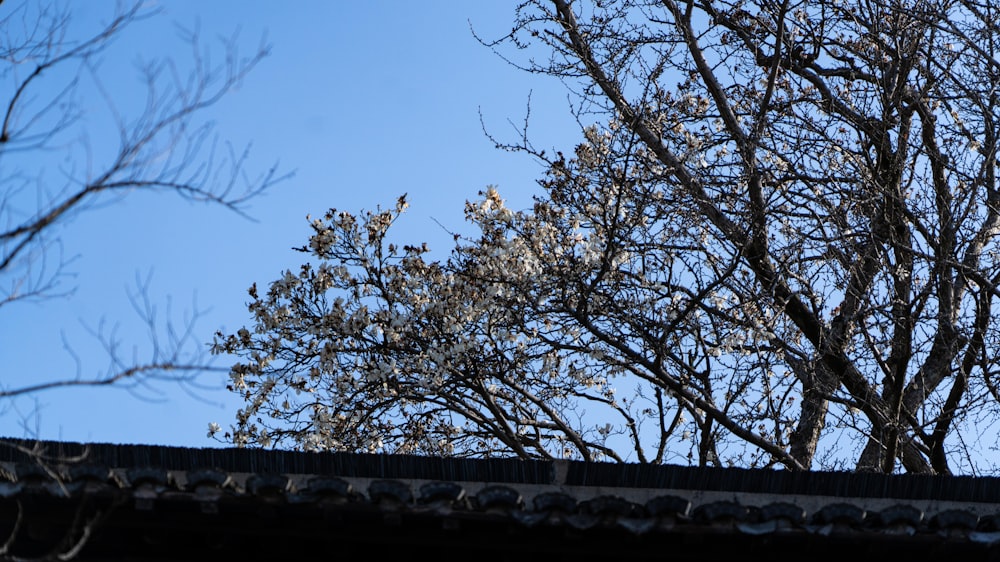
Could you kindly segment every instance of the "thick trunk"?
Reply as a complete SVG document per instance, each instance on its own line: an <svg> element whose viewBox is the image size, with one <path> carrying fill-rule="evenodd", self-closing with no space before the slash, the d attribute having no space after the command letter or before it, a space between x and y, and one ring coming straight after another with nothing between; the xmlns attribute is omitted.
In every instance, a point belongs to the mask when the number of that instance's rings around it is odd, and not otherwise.
<svg viewBox="0 0 1000 562"><path fill-rule="evenodd" d="M803 466L807 468L811 467L825 423L829 408L828 396L836 386L836 382L829 371L820 363L792 360L788 362L796 373L798 380L802 381L803 394L800 410L800 418L789 439L789 452Z"/></svg>

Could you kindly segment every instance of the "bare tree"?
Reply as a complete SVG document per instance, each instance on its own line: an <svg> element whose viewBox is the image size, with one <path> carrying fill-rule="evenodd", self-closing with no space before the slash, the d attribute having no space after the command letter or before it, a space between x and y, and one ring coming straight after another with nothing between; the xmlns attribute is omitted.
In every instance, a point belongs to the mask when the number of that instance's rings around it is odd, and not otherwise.
<svg viewBox="0 0 1000 562"><path fill-rule="evenodd" d="M246 76L268 52L263 44L246 56L240 55L236 39L224 43L223 63L213 62L196 32L183 32L191 50L191 63L165 59L141 63L140 74L146 85L146 100L124 100L102 80L101 60L127 28L160 14L138 2L128 7L121 3L104 26L81 38L70 11L55 2L23 2L12 8L8 2L0 12L0 161L0 312L27 301L43 301L54 307L58 298L72 291L72 257L63 255L61 241L74 219L139 192L162 192L244 213L246 202L281 179L273 168L253 177L247 167L248 153L220 143L203 114ZM94 331L98 341L108 351L110 367L93 379L72 372L23 387L0 381L0 398L10 400L54 387L115 384L138 385L156 379L186 382L210 366L210 357L192 330L200 313L196 311L183 325L158 324L146 281L140 281L131 299L149 329L151 352L145 360L120 351L121 342L113 332ZM91 140L91 134L102 128L117 132L117 144Z"/></svg>
<svg viewBox="0 0 1000 562"><path fill-rule="evenodd" d="M998 165L1000 58L999 7L979 0L802 1L626 0L581 2L534 0L520 5L511 34L487 45L530 72L559 77L570 91L585 138L571 154L538 150L525 139L511 145L548 166L534 209L511 211L493 188L467 207L467 217L482 233L459 241L446 261L430 262L423 246L396 247L385 233L402 206L357 216L333 211L317 222L306 250L315 262L274 282L265 293L251 288L253 327L217 337L215 351L239 354L231 385L247 399L229 436L238 444L288 443L307 449L384 450L463 455L506 454L700 464L942 473L995 471L999 332L992 306L1000 281Z"/></svg>

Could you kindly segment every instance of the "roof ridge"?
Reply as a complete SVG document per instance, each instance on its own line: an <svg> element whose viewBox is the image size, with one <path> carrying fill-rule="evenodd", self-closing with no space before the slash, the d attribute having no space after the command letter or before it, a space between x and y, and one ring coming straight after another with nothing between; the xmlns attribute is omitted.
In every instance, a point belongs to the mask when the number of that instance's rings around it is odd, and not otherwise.
<svg viewBox="0 0 1000 562"><path fill-rule="evenodd" d="M310 452L233 448L199 448L158 445L66 442L3 438L0 442L15 446L0 447L0 462L27 462L33 459L17 447L38 447L46 457L54 459L82 457L82 462L105 465L112 468L158 468L170 470L218 469L226 472L333 475L351 477L607 487L746 492L788 495L803 495L913 500L922 499L952 501L1000 502L1000 479L993 477L864 473L860 472L794 472L783 470L571 461L525 460L510 457L482 459L434 457L411 455L333 452Z"/></svg>

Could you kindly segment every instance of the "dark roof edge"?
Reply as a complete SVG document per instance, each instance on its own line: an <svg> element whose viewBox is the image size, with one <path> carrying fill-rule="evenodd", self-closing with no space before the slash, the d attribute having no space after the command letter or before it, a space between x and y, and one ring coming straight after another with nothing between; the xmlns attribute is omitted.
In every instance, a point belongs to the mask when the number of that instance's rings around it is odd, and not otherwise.
<svg viewBox="0 0 1000 562"><path fill-rule="evenodd" d="M265 474L308 474L386 479L410 479L577 486L747 492L771 494L980 502L1000 502L1000 478L988 477L928 475L887 475L875 473L826 472L794 472L779 470L534 460L510 458L468 459L420 456L332 452L314 453L275 450L228 448L194 448L154 445L66 442L0 438L0 462L32 462L32 458L18 449L38 447L49 459L83 458L82 462L105 465L111 468L160 468L170 470L189 470L212 468L230 472Z"/></svg>
<svg viewBox="0 0 1000 562"><path fill-rule="evenodd" d="M508 483L553 484L553 466L551 462L510 458L482 459L464 459L420 456L330 452L309 452L240 448L194 448L156 445L64 442L58 441L36 441L0 437L0 443L17 445L27 448L39 447L48 458L57 459L84 457L82 462L102 464L112 468L152 467L170 470L217 469L228 472L290 474L317 474L356 477L469 481L490 481ZM13 446L0 446L0 461L15 462L30 462L33 458Z"/></svg>

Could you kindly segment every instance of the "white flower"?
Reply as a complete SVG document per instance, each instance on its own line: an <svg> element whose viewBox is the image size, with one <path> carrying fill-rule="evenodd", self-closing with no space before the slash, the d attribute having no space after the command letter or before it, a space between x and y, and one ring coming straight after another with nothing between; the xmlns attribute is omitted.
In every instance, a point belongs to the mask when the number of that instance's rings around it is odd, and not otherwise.
<svg viewBox="0 0 1000 562"><path fill-rule="evenodd" d="M207 436L211 438L218 432L221 430L221 426L217 422L212 422L208 424L208 431Z"/></svg>

